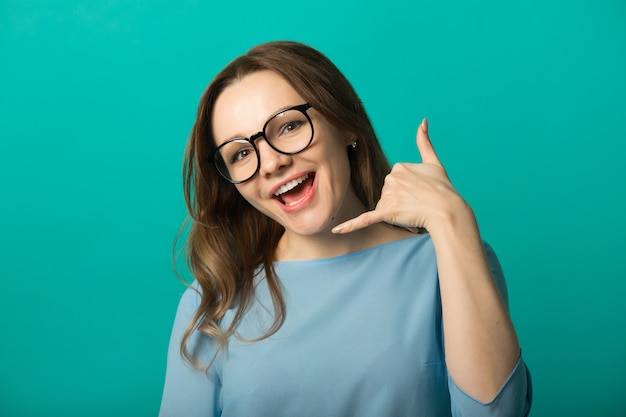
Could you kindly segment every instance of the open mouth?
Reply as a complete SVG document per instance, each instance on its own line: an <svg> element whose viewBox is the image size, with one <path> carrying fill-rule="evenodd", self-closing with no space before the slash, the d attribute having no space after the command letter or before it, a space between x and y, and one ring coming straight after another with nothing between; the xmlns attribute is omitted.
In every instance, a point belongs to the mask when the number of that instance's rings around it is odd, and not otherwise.
<svg viewBox="0 0 626 417"><path fill-rule="evenodd" d="M274 193L274 197L278 199L283 204L288 207L292 206L302 201L308 194L313 184L314 177L314 173L308 173L300 177L293 179L282 186Z"/></svg>

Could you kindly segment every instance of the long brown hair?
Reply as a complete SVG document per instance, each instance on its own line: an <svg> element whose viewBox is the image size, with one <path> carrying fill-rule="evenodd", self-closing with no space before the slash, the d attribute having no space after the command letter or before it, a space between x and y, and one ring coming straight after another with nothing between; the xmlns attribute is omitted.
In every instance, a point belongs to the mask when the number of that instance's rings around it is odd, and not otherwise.
<svg viewBox="0 0 626 417"><path fill-rule="evenodd" d="M208 86L200 101L195 122L186 148L183 171L184 194L189 214L183 228L189 227L184 248L187 264L200 289L200 304L181 341L181 355L200 369L201 365L190 353L186 346L192 333L197 330L216 340L220 349L224 348L254 293L255 272L263 271L272 297L275 319L266 333L255 341L269 337L277 331L285 320L286 313L280 283L273 269L277 244L284 231L282 226L255 209L241 196L233 185L224 180L207 159L215 148L211 122L215 101L225 88L255 71L270 70L280 74L296 91L300 96L333 125L357 138L359 147L348 152L351 169L351 182L356 194L366 207L373 208L379 199L385 175L390 169L363 105L349 82L332 62L318 51L301 43L283 41L260 44L227 65ZM220 329L220 320L229 308L236 306L236 313L228 329Z"/></svg>

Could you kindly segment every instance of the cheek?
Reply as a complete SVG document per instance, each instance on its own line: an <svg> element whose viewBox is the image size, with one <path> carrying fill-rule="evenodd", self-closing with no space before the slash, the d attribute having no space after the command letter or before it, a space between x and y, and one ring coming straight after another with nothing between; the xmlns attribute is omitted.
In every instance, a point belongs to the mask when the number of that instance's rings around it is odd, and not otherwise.
<svg viewBox="0 0 626 417"><path fill-rule="evenodd" d="M343 184L350 183L351 169L349 160L346 149L339 147L335 149L333 155L329 155L329 161L332 161L333 166L333 170L336 176L336 180Z"/></svg>
<svg viewBox="0 0 626 417"><path fill-rule="evenodd" d="M242 185L240 184L235 186L239 194L249 203L255 207L257 207L257 203L256 202L257 198L255 198L256 194L253 187L250 187L251 184L252 183L248 182Z"/></svg>
<svg viewBox="0 0 626 417"><path fill-rule="evenodd" d="M240 195L252 206L260 212L269 217L274 218L271 212L262 204L262 200L259 196L255 187L249 187L254 184L246 183L242 185L236 185L236 188Z"/></svg>

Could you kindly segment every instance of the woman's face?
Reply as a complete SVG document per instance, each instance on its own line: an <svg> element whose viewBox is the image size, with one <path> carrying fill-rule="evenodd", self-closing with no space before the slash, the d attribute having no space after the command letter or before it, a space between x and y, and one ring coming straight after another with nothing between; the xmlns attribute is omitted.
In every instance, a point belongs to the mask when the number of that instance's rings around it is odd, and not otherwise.
<svg viewBox="0 0 626 417"><path fill-rule="evenodd" d="M329 123L312 107L306 111L314 125L314 137L309 147L299 153L292 155L281 154L270 147L262 136L255 141L260 157L259 172L251 179L241 184L234 185L243 197L255 208L284 226L287 232L302 235L314 235L320 233L329 233L332 227L361 213L365 209L352 189L350 181L350 169L346 149L352 142L352 138ZM266 70L250 74L226 88L217 98L212 115L213 132L217 147L231 138L252 136L261 130L268 119L279 111L306 102L287 81L275 72Z"/></svg>

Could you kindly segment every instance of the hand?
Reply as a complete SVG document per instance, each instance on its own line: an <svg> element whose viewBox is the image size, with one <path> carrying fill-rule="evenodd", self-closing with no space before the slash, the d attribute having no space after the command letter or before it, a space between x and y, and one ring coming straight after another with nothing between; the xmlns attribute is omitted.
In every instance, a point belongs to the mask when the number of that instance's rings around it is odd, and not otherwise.
<svg viewBox="0 0 626 417"><path fill-rule="evenodd" d="M366 212L333 228L333 233L348 233L379 222L383 222L407 228L412 231L424 228L431 232L436 229L439 222L452 220L457 210L465 210L470 209L454 189L443 166L437 156L428 135L428 123L425 118L418 128L416 139L417 148L422 157L422 164L400 163L396 164L385 179L380 199L373 211Z"/></svg>

